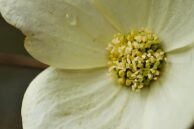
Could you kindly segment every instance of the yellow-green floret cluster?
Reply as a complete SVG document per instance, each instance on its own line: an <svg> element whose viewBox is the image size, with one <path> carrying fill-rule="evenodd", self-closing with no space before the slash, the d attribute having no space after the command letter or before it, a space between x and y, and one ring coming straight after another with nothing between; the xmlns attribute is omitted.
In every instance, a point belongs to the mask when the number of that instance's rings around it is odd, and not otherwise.
<svg viewBox="0 0 194 129"><path fill-rule="evenodd" d="M136 31L132 31L126 35L121 33L116 34L113 39L111 43L110 42L107 48L109 55L109 59L108 66L109 64L109 69L118 80L119 83L124 86L131 87L133 91L134 90L137 91L146 86L149 86L150 84L153 80L157 80L160 75L161 68L166 58L163 50L160 41L156 35L149 31L144 29L141 29Z"/></svg>

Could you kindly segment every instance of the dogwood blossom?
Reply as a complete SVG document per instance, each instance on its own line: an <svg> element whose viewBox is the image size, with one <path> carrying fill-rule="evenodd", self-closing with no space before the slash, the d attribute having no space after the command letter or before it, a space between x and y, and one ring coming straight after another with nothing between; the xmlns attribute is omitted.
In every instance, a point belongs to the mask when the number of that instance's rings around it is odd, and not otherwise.
<svg viewBox="0 0 194 129"><path fill-rule="evenodd" d="M0 0L0 11L5 20L22 31L26 35L25 44L25 48L33 57L42 62L51 66L35 78L28 88L25 94L22 107L23 129L186 129L190 127L194 118L194 101L192 100L194 96L194 62L193 54L194 38L194 2L190 0L89 0ZM167 58L161 76L146 88L142 88L140 92L135 92L126 87L120 86L110 74L108 64L109 60L106 48L115 34L120 33L125 34L134 29L138 29L142 27L148 28L157 35L160 40ZM127 80L126 85L131 84ZM136 40L141 39L136 36ZM143 60L146 55L142 55ZM151 75L145 77L151 78ZM117 42L116 38L113 42ZM121 72L119 76L123 75Z"/></svg>

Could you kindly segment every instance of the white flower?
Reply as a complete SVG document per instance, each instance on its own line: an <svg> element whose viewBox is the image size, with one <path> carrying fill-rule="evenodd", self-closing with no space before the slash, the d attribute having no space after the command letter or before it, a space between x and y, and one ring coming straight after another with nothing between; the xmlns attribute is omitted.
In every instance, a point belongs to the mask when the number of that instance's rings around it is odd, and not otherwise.
<svg viewBox="0 0 194 129"><path fill-rule="evenodd" d="M47 69L38 76L30 85L24 97L22 108L23 129L28 129L186 129L192 124L194 117L194 103L193 99L194 95L194 60L193 56L194 36L194 4L193 0L0 0L0 11L2 15L8 22L21 30L26 35L25 46L28 52L35 58L49 65L54 66ZM157 33L162 42L168 58L163 75L151 85L150 89L143 89L140 93L133 92L124 87L117 86L108 73L107 65L107 52L106 48L113 35L119 32L126 33L132 28L147 27Z"/></svg>

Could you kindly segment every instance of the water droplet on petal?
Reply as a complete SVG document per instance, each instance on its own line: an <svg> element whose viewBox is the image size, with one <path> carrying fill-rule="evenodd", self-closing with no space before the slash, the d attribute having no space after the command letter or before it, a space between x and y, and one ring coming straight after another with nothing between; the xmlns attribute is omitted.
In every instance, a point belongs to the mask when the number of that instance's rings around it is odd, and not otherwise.
<svg viewBox="0 0 194 129"><path fill-rule="evenodd" d="M67 21L70 26L76 26L77 24L77 16L69 13L68 12L65 16L65 17Z"/></svg>

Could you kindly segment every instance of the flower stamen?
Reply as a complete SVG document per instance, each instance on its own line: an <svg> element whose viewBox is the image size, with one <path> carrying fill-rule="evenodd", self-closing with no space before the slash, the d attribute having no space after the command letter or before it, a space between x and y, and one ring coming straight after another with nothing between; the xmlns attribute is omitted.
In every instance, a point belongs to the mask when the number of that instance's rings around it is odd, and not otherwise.
<svg viewBox="0 0 194 129"><path fill-rule="evenodd" d="M151 32L145 29L141 29L137 31L132 31L126 35L121 33L115 34L113 40L109 44L107 48L109 55L109 59L108 66L109 64L109 69L118 80L119 84L132 88L132 90L137 91L141 89L146 86L149 86L150 84L153 80L157 80L160 75L160 72L166 58L165 53L162 48L161 43L156 34L154 34Z"/></svg>

